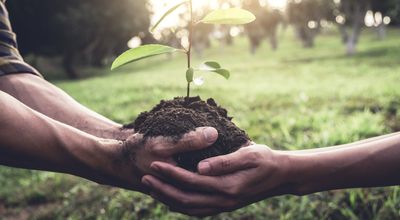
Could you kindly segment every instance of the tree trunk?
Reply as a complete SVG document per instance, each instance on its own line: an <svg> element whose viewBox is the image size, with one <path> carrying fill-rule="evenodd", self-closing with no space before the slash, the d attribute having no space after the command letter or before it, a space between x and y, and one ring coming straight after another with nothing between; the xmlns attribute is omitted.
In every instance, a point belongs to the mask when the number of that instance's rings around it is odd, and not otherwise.
<svg viewBox="0 0 400 220"><path fill-rule="evenodd" d="M296 30L298 38L300 39L302 43L304 48L310 48L314 47L314 38L315 36L309 28L301 24L299 25L297 25Z"/></svg>
<svg viewBox="0 0 400 220"><path fill-rule="evenodd" d="M386 37L386 25L383 23L382 23L376 28L377 30L377 35L379 40L384 40Z"/></svg>
<svg viewBox="0 0 400 220"><path fill-rule="evenodd" d="M346 27L345 25L340 25L339 28L340 34L341 32L342 42L344 44L346 44L347 40L348 42L349 37L347 32Z"/></svg>
<svg viewBox="0 0 400 220"><path fill-rule="evenodd" d="M352 56L356 54L357 50L356 52L356 43L353 38L353 36L350 38L349 38L346 44L346 52L348 56Z"/></svg>
<svg viewBox="0 0 400 220"><path fill-rule="evenodd" d="M346 49L347 55L351 56L355 54L358 50L356 49L364 22L365 15L369 6L363 2L355 1L353 7L354 7L352 24L352 32L350 36L348 36L346 44Z"/></svg>

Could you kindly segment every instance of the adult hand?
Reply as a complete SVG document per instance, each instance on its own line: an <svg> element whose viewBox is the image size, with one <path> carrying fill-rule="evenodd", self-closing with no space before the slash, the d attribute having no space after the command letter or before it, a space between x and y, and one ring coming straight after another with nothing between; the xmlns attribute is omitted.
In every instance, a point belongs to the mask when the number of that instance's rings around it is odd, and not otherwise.
<svg viewBox="0 0 400 220"><path fill-rule="evenodd" d="M233 153L228 155L215 157L202 161L198 166L199 173L193 173L167 163L161 162L155 162L151 164L151 169L166 180L173 180L174 184L170 184L152 175L147 175L142 178L142 182L151 188L151 195L156 199L161 201L170 207L174 211L180 212L184 214L196 216L203 216L214 215L222 212L234 210L271 196L289 193L291 187L287 180L289 179L290 175L288 168L288 160L286 156L278 151L274 151L265 146L259 145L253 145L248 147L244 147Z"/></svg>
<svg viewBox="0 0 400 220"><path fill-rule="evenodd" d="M138 133L130 137L125 141L121 142L116 146L107 148L107 152L110 156L111 163L106 163L106 173L103 174L104 178L101 179L100 183L110 185L116 186L143 192L147 192L149 190L141 183L141 179L144 174L150 174L153 172L150 168L151 163L155 161L162 161L166 164L176 165L176 163L173 158L174 155L183 152L203 149L213 144L218 139L218 133L216 129L208 127L202 127L186 134L178 141L165 137L143 138L143 135Z"/></svg>

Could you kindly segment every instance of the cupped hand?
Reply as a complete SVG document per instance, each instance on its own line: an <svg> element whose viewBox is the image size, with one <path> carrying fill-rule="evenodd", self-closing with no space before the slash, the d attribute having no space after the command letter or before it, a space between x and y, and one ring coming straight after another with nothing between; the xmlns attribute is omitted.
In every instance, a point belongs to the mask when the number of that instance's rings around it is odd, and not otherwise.
<svg viewBox="0 0 400 220"><path fill-rule="evenodd" d="M173 140L172 138L164 137L144 138L143 135L138 133L131 136L125 141L121 141L118 146L110 147L107 151L109 156L109 160L105 162L106 168L103 167L102 179L101 183L147 193L149 189L140 182L143 175L153 173L150 167L151 163L155 161L161 161L167 164L175 165L176 164L173 158L174 155L179 153L203 149L213 144L218 139L218 133L216 129L209 127L201 127L193 131L186 134L179 140Z"/></svg>
<svg viewBox="0 0 400 220"><path fill-rule="evenodd" d="M290 174L288 168L288 159L284 154L262 145L250 145L252 146L244 147L231 154L207 159L198 164L199 173L193 173L164 162L152 162L151 169L163 178L158 178L152 175L147 175L142 178L142 182L147 186L151 188L151 195L156 199L166 204L172 211L176 211L184 214L195 216L206 216L218 214L222 212L231 211L272 196L290 193L291 185L289 180ZM169 182L162 181L167 179Z"/></svg>

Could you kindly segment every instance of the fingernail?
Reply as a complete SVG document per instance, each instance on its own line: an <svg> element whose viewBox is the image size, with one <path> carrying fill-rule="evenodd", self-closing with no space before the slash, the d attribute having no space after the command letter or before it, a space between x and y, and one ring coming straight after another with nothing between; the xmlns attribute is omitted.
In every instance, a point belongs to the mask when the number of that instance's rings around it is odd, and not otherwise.
<svg viewBox="0 0 400 220"><path fill-rule="evenodd" d="M207 142L207 143L211 144L215 142L216 141L218 137L218 133L216 129L211 127L208 127L203 130L203 132L204 136Z"/></svg>
<svg viewBox="0 0 400 220"><path fill-rule="evenodd" d="M211 169L209 162L203 162L199 163L198 167L199 173L204 174L208 173Z"/></svg>
<svg viewBox="0 0 400 220"><path fill-rule="evenodd" d="M150 181L148 179L144 178L143 177L142 182L143 184L149 187L152 187L152 185Z"/></svg>

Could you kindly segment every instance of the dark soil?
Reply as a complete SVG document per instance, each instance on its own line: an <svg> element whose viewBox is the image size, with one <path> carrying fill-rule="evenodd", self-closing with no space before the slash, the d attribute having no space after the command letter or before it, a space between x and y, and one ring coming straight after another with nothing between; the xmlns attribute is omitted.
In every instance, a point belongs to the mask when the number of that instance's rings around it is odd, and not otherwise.
<svg viewBox="0 0 400 220"><path fill-rule="evenodd" d="M237 127L231 120L233 119L227 115L227 110L217 105L213 99L208 99L207 102L202 101L200 97L182 98L178 97L173 100L162 101L150 111L141 113L137 119L132 123L124 127L128 128L132 128L136 131L143 134L145 138L160 136L166 136L174 138L174 140L178 140L186 133L194 130L198 127L211 126L218 130L219 136L216 142L210 148L179 154L174 158L179 166L192 171L196 171L198 162L207 158L231 153L237 150L242 146L249 142L249 138L245 132Z"/></svg>

